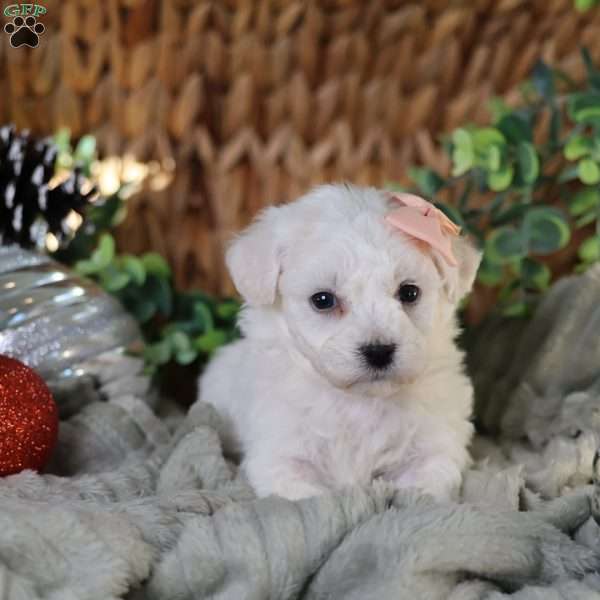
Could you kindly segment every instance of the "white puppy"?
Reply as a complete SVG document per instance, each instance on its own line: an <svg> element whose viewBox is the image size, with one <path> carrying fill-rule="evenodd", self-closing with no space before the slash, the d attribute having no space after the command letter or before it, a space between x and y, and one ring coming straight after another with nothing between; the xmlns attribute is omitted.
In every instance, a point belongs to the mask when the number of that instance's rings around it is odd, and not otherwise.
<svg viewBox="0 0 600 600"><path fill-rule="evenodd" d="M400 488L416 487L441 500L453 498L460 488L462 472L469 462L467 447L472 435L472 385L463 372L463 356L454 343L458 330L454 314L457 304L471 288L481 255L461 237L450 240L458 265L452 267L436 250L391 226L384 218L394 207L386 192L346 185L321 186L292 204L269 208L228 248L227 263L236 286L246 302L239 319L244 338L220 350L200 381L200 399L213 404L226 421L226 450L242 455L242 467L258 495L277 494L294 500L351 484L367 484L380 477Z"/></svg>

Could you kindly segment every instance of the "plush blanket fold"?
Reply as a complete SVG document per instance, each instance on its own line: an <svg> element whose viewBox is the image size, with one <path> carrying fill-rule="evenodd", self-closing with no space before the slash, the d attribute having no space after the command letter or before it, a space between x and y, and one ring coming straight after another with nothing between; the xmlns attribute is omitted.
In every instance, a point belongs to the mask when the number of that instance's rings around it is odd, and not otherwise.
<svg viewBox="0 0 600 600"><path fill-rule="evenodd" d="M578 331L590 323L580 313L599 319L600 271L596 270L555 286L534 319L520 333L521 349L511 362L503 351L484 356L481 339L472 344L481 413L486 428L499 434L497 438L479 438L474 445L475 464L465 477L461 504L439 505L413 491L396 492L380 482L294 503L276 497L258 499L221 452L219 420L212 407L198 402L185 417L175 405L154 396L136 360L110 352L86 364L87 379L53 383L62 414L60 441L48 475L27 472L0 479L0 600L105 600L123 598L131 600L354 599L558 599L600 598L600 531L595 519L600 519L600 495L594 484L594 455L599 443L600 347ZM528 357L527 364L518 363L520 354ZM524 419L515 419L519 407Z"/></svg>

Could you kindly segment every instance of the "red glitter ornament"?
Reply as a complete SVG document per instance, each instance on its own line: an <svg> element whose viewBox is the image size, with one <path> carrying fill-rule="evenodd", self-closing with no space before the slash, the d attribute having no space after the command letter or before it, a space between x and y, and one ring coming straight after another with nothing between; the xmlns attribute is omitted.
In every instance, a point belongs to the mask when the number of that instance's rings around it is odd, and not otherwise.
<svg viewBox="0 0 600 600"><path fill-rule="evenodd" d="M56 443L58 432L58 411L54 400L44 381L31 369L17 360L0 355L0 476L17 473L25 469L39 470L46 464Z"/></svg>

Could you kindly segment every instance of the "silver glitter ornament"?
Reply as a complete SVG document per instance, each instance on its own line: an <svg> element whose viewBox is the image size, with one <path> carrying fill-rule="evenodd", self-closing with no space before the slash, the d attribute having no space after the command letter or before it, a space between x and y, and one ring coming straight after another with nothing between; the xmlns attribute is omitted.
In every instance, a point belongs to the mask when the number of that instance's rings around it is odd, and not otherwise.
<svg viewBox="0 0 600 600"><path fill-rule="evenodd" d="M18 359L35 370L45 379L54 381L84 374L86 362L104 353L124 352L126 348L142 339L135 319L127 314L119 302L93 283L80 277L67 268L45 256L24 250L16 246L0 247L0 353Z"/></svg>

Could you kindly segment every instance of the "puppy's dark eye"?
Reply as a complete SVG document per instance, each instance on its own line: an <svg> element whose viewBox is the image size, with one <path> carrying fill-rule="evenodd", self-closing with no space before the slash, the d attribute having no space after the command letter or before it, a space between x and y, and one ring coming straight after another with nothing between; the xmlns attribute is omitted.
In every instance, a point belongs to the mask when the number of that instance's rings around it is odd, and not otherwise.
<svg viewBox="0 0 600 600"><path fill-rule="evenodd" d="M337 305L337 298L332 292L321 291L316 293L311 296L310 301L314 308L320 311L328 311L334 309Z"/></svg>
<svg viewBox="0 0 600 600"><path fill-rule="evenodd" d="M411 304L416 302L420 296L420 288L413 284L406 283L400 286L397 293L397 297L402 303Z"/></svg>

